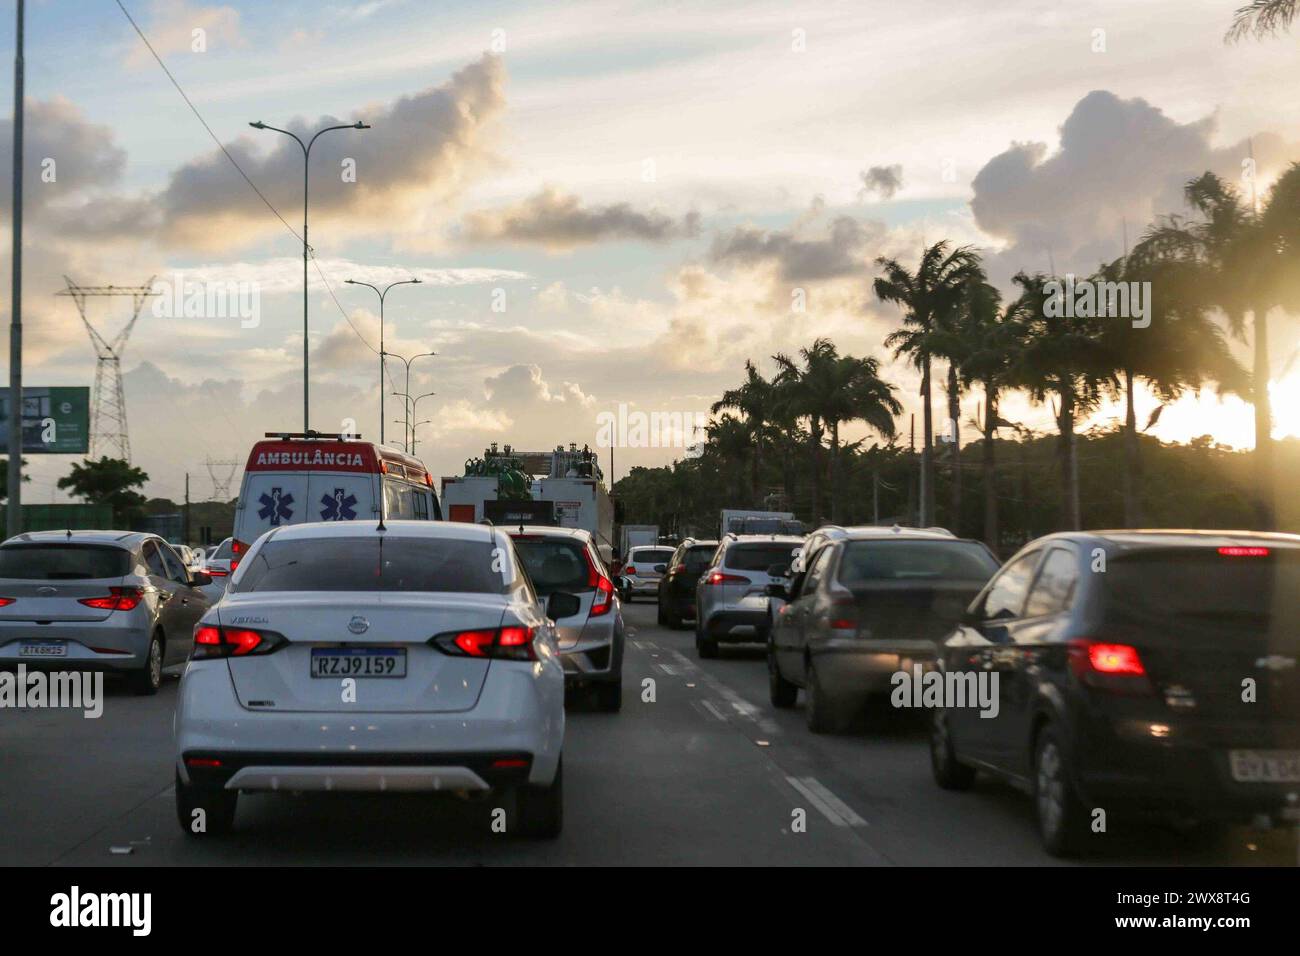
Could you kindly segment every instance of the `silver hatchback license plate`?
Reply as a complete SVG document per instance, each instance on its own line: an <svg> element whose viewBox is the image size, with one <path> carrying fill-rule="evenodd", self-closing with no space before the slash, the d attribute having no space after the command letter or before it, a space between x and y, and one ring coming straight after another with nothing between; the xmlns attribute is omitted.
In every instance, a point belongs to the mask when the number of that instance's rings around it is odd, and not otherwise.
<svg viewBox="0 0 1300 956"><path fill-rule="evenodd" d="M1239 782L1290 783L1300 782L1300 751L1276 750L1267 751L1251 750L1232 750L1229 755L1232 775L1234 780Z"/></svg>
<svg viewBox="0 0 1300 956"><path fill-rule="evenodd" d="M59 641L24 641L20 643L19 657L51 658L68 656L66 643Z"/></svg>
<svg viewBox="0 0 1300 956"><path fill-rule="evenodd" d="M367 648L313 648L311 652L311 677L316 678L336 678L355 677L378 678L405 678L407 668L407 654L405 648L380 647Z"/></svg>

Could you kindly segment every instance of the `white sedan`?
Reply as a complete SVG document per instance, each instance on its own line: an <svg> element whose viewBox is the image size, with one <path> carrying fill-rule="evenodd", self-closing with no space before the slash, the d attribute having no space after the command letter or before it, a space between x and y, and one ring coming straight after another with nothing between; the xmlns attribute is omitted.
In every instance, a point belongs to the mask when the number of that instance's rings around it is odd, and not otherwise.
<svg viewBox="0 0 1300 956"><path fill-rule="evenodd" d="M176 807L185 833L205 837L231 828L240 791L346 791L511 792L515 808L506 815L506 832L552 837L561 832L564 677L552 619L571 615L578 598L563 592L539 599L506 533L486 525L396 520L384 526L358 521L293 525L271 530L258 539L233 574L225 599L196 626L193 654L180 686L176 717Z"/></svg>

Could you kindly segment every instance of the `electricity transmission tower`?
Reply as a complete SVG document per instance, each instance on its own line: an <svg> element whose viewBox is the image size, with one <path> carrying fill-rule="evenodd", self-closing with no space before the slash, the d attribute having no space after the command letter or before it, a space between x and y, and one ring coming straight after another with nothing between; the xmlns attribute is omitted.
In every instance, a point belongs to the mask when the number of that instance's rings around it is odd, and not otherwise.
<svg viewBox="0 0 1300 956"><path fill-rule="evenodd" d="M205 464L213 484L212 500L223 502L230 501L230 490L235 471L242 462L238 460L214 460L207 457Z"/></svg>
<svg viewBox="0 0 1300 956"><path fill-rule="evenodd" d="M64 275L67 289L55 294L73 297L97 357L90 427L90 457L110 456L130 462L130 450L125 399L121 373L120 358L145 301L154 294L152 277L143 287L80 286ZM131 319L112 339L108 339L91 324L86 313L86 300L92 297L114 297L130 296L134 305Z"/></svg>

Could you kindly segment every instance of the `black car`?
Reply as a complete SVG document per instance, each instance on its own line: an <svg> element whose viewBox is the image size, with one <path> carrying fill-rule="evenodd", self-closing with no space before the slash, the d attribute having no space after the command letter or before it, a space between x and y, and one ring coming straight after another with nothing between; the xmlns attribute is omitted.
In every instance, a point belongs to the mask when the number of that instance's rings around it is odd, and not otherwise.
<svg viewBox="0 0 1300 956"><path fill-rule="evenodd" d="M983 589L941 650L941 669L949 688L996 680L998 708L991 717L947 697L932 722L931 755L935 780L946 789L968 789L980 769L1005 779L1033 794L1041 838L1050 854L1063 855L1081 850L1090 835L1120 819L1138 818L1178 824L1243 822L1290 817L1300 804L1300 536L1241 532L1119 531L1057 534L1029 543Z"/></svg>
<svg viewBox="0 0 1300 956"><path fill-rule="evenodd" d="M679 544L665 568L658 587L658 623L676 629L682 628L695 619L696 582L707 568L719 544L717 540L687 538Z"/></svg>

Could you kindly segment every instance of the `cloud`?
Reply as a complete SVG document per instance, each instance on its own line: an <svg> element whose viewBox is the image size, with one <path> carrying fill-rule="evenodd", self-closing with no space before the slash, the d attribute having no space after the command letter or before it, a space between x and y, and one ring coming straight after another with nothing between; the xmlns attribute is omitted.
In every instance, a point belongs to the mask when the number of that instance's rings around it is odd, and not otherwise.
<svg viewBox="0 0 1300 956"><path fill-rule="evenodd" d="M875 195L884 200L890 200L903 186L902 167L899 163L887 166L872 166L858 174L863 185L859 193L860 198L871 195Z"/></svg>
<svg viewBox="0 0 1300 956"><path fill-rule="evenodd" d="M1185 210L1182 195L1184 184L1207 169L1240 184L1243 163L1250 151L1246 141L1216 149L1211 142L1216 126L1213 116L1181 124L1142 98L1123 99L1108 91L1093 91L1078 101L1061 127L1059 147L1051 153L1045 143L1015 143L988 161L974 178L971 208L978 228L1006 244L1005 251L993 258L1002 278L1020 268L1047 270L1050 255L1058 271L1087 271L1122 254L1125 225L1131 245L1158 215ZM1254 151L1262 176L1300 155L1300 149L1274 134L1254 136Z"/></svg>
<svg viewBox="0 0 1300 956"><path fill-rule="evenodd" d="M660 242L683 238L693 238L699 234L699 215L692 212L679 219L654 211L642 212L625 203L585 207L577 196L561 192L553 187L547 187L535 195L511 206L468 214L464 219L463 239L475 243L505 242L539 246L554 251L563 251L598 242L626 240Z"/></svg>
<svg viewBox="0 0 1300 956"><path fill-rule="evenodd" d="M417 227L420 210L427 201L450 198L475 171L493 164L486 129L504 110L504 68L499 57L487 54L455 73L447 83L399 98L387 106L374 105L353 111L346 120L327 114L309 122L297 118L283 126L307 141L319 128L362 120L373 127L368 130L343 130L323 135L312 149L313 176L311 198L313 221L346 219L351 234L366 230L391 232L402 225ZM159 197L164 238L202 249L238 247L268 232L284 230L220 151L215 150L178 168ZM291 223L302 200L303 154L297 143L276 132L262 131L227 144L227 148L268 199ZM345 161L355 166L356 182L344 181Z"/></svg>
<svg viewBox="0 0 1300 956"><path fill-rule="evenodd" d="M593 401L576 383L564 382L558 389L554 389L543 379L541 368L534 364L516 364L484 381L486 399L506 408L519 408L527 406L564 404L583 406L590 405Z"/></svg>
<svg viewBox="0 0 1300 956"><path fill-rule="evenodd" d="M878 222L863 223L849 216L838 216L829 223L824 238L802 238L793 230L767 230L749 226L740 226L715 238L710 251L710 259L714 264L775 265L781 278L790 282L829 280L863 272L871 258L870 249L884 238L886 227Z"/></svg>
<svg viewBox="0 0 1300 956"><path fill-rule="evenodd" d="M240 13L231 6L208 7L188 4L181 0L156 0L151 6L150 21L141 28L156 52L165 60L170 53L207 52L223 46L244 46L244 41L240 31ZM126 57L126 64L134 70L154 65L155 61L147 48L132 33L132 43ZM195 43L201 43L203 49L195 49ZM197 29L204 32L196 36Z"/></svg>

